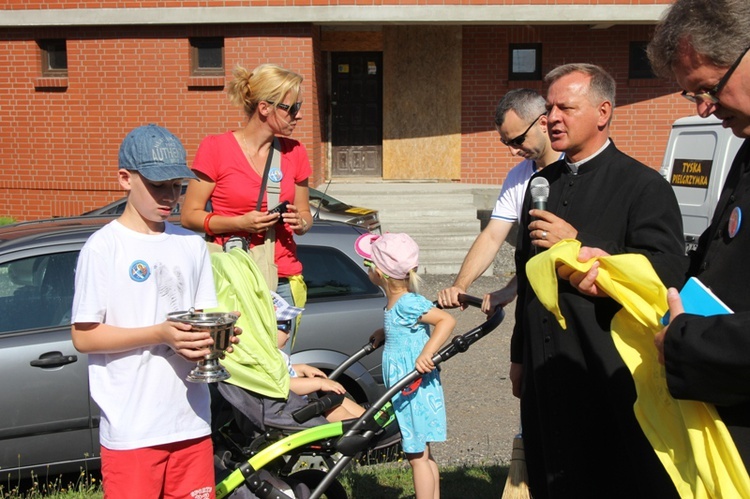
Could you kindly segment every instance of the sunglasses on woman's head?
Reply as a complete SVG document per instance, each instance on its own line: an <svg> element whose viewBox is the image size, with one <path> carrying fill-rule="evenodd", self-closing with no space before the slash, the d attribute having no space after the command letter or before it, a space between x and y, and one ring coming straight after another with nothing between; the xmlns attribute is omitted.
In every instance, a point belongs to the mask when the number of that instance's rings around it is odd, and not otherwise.
<svg viewBox="0 0 750 499"><path fill-rule="evenodd" d="M292 324L292 320L287 320L283 321L277 321L277 329L283 332L287 333L291 332Z"/></svg>

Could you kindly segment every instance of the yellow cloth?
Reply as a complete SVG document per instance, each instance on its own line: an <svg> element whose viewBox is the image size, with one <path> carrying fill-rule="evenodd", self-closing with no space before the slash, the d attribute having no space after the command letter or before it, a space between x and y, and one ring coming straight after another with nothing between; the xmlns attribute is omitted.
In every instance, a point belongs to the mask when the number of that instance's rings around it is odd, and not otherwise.
<svg viewBox="0 0 750 499"><path fill-rule="evenodd" d="M257 266L248 253L240 248L234 248L229 253L217 252L211 254L212 265L219 306L217 310L242 312L236 325L242 328L239 344L233 346L234 351L226 355L221 363L232 376L226 382L272 398L287 399L289 391L290 379L286 364L277 347L277 332L275 311L268 287Z"/></svg>
<svg viewBox="0 0 750 499"><path fill-rule="evenodd" d="M659 321L668 308L665 287L644 255L628 254L597 258L581 264L577 259L581 243L575 240L563 240L531 259L526 268L528 279L541 303L555 315L562 328L567 328L558 305L557 266L563 264L580 271L587 272L596 259L601 263L596 285L624 307L614 317L611 324L611 333L617 349L633 376L637 393L634 409L638 422L670 476L682 498L750 498L750 479L730 434L713 405L694 401L676 400L669 394L664 369L658 361L658 354L652 338L663 328Z"/></svg>
<svg viewBox="0 0 750 499"><path fill-rule="evenodd" d="M302 275L298 274L298 275L289 276L288 279L290 286L290 290L294 301L293 305L300 308L304 308L307 301L307 287ZM297 334L299 330L301 319L303 314L299 314L296 319L296 326L294 335L291 339L291 347L293 348L295 343Z"/></svg>

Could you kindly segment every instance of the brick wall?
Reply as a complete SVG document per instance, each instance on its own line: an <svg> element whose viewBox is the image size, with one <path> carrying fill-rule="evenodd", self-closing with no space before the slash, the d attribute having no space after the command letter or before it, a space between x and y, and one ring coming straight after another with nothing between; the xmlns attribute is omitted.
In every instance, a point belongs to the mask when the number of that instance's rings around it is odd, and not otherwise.
<svg viewBox="0 0 750 499"><path fill-rule="evenodd" d="M655 169L660 167L671 124L676 118L695 113L695 106L674 94L680 90L674 84L656 79L628 80L628 61L629 41L649 41L653 28L646 26L616 26L602 30L593 30L583 26L482 27L476 26L463 29L463 67L464 75L462 91L462 127L463 131L462 162L462 182L499 184L513 166L519 162L500 141L493 122L495 105L508 90L516 88L533 88L544 95L546 88L541 81L508 81L508 43L542 43L542 74L563 63L584 62L601 65L615 78L617 85L617 100L610 134L620 149Z"/></svg>
<svg viewBox="0 0 750 499"><path fill-rule="evenodd" d="M235 63L250 69L263 62L275 62L304 75L302 119L293 136L307 146L314 171L311 186L327 180L328 67L319 28L303 24L267 25L237 25L19 29L0 30L0 213L23 221L41 217L75 215L121 197L115 178L118 145L126 133L137 125L153 122L166 126L184 141L190 163L202 137L243 126L244 114L229 104L220 79L216 87L199 86L214 81L190 79L188 36L224 36L227 80ZM460 96L434 95L435 106L444 98L461 98L461 182L500 185L509 169L518 162L500 142L493 125L494 106L508 89L526 86L545 92L542 82L508 82L508 43L543 42L542 73L564 62L590 62L603 65L618 81L618 97L611 134L619 148L654 167L659 166L672 120L694 113L692 105L675 95L676 86L659 80L628 80L628 42L649 40L652 28L645 26L617 26L598 31L582 26L465 26L462 30L462 84ZM49 79L40 79L40 56L36 38L67 38L69 73L65 86L52 86ZM424 109L424 119L430 119L430 109ZM128 2L115 2L117 8Z"/></svg>
<svg viewBox="0 0 750 499"><path fill-rule="evenodd" d="M304 75L302 119L293 136L308 147L316 178L322 178L319 117L316 112L318 95L310 26L296 25L272 26L217 26L196 26L125 28L79 28L5 31L0 34L0 129L0 214L22 220L51 216L75 215L121 197L115 177L119 144L127 132L136 126L153 122L167 127L184 142L190 162L203 136L244 126L243 111L230 105L223 87L193 87L202 81L189 79L189 36L224 36L227 79L236 63L251 69L263 62L274 62ZM35 39L60 37L67 38L69 76L66 88L47 87L35 88L39 81L40 54Z"/></svg>

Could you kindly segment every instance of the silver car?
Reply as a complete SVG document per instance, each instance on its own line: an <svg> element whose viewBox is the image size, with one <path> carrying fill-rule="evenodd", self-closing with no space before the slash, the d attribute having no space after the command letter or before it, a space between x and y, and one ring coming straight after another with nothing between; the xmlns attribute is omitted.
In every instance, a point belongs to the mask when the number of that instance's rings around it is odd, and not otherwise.
<svg viewBox="0 0 750 499"><path fill-rule="evenodd" d="M381 233L381 228L378 211L373 209L350 205L311 187L309 191L311 211L315 220L333 221L345 223L366 229L371 232ZM123 213L127 198L124 197L120 199L102 207L83 213L84 216L101 215L118 215ZM187 184L183 184L181 197L172 213L177 216L180 212Z"/></svg>
<svg viewBox="0 0 750 499"><path fill-rule="evenodd" d="M0 385L0 473L3 478L28 475L33 471L45 475L50 473L77 472L82 468L94 469L99 467L99 410L89 396L86 355L76 351L72 344L70 330L75 268L79 251L89 236L112 218L90 216L23 223L0 227L0 376L3 381ZM306 235L298 240L298 253L303 265L309 296L293 355L293 362L305 362L329 371L368 342L370 333L383 325L383 311L386 301L382 290L370 282L353 245L363 230L348 224L318 221ZM383 391L379 350L353 366L340 381L357 400L364 402L375 400Z"/></svg>

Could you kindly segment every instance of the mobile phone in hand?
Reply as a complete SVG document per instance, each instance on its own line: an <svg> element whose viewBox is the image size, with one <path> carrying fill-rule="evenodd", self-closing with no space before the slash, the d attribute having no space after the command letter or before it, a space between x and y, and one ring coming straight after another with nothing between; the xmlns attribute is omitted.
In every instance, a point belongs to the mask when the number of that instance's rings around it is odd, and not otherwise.
<svg viewBox="0 0 750 499"><path fill-rule="evenodd" d="M289 201L284 201L278 205L270 210L269 209L269 214L277 213L281 215L287 212L287 206L290 204Z"/></svg>

